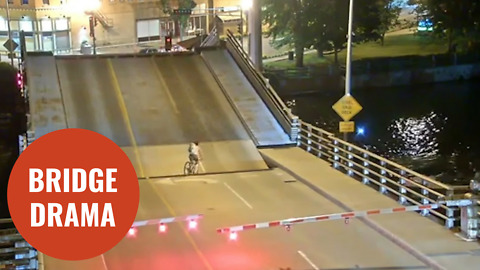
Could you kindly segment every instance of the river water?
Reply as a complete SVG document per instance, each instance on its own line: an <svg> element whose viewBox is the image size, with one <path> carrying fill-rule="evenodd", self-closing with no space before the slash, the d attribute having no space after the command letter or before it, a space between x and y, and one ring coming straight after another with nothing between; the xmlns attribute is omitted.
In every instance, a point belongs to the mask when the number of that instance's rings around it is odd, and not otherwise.
<svg viewBox="0 0 480 270"><path fill-rule="evenodd" d="M443 182L454 184L465 184L473 177L475 169L480 170L480 81L464 81L459 82L403 87L396 87L376 89L352 90L352 96L362 105L363 110L353 118L357 131L350 135L350 140L375 152ZM303 120L325 129L331 132L338 133L338 123L342 119L332 110L332 105L343 96L344 91L324 91L320 93L282 97L293 112Z"/></svg>

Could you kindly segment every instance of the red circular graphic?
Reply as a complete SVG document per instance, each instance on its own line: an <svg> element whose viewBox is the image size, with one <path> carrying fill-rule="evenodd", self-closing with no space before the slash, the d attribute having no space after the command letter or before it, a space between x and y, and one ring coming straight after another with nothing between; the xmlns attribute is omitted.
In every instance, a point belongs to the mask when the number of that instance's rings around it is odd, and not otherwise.
<svg viewBox="0 0 480 270"><path fill-rule="evenodd" d="M12 219L19 232L34 248L51 257L66 260L81 260L96 257L111 249L125 236L135 219L139 202L139 186L134 167L122 149L109 139L95 132L81 129L63 129L40 137L25 149L16 162L10 176L8 188L8 204Z"/></svg>

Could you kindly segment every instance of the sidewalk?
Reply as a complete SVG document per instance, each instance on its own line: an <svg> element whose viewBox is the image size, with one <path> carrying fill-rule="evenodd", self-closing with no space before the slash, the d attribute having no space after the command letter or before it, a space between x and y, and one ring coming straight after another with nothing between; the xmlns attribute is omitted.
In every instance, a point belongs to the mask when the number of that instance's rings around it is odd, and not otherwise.
<svg viewBox="0 0 480 270"><path fill-rule="evenodd" d="M365 219L365 223L433 268L440 269L479 269L480 263L480 244L476 242L466 242L457 237L450 231L441 225L414 212L373 216ZM299 180L347 211L353 211L397 207L402 206L386 196L338 171L331 168L330 164L296 147L288 148L259 150L267 162L283 169L296 176ZM350 222L362 222L357 219Z"/></svg>

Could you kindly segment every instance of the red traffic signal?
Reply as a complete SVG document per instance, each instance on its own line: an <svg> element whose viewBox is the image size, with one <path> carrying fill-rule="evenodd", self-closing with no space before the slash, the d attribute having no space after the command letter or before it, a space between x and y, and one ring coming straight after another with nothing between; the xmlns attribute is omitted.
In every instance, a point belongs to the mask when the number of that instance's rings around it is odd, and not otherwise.
<svg viewBox="0 0 480 270"><path fill-rule="evenodd" d="M18 71L17 74L16 78L17 82L17 87L20 89L24 88L23 87L23 75L21 71Z"/></svg>
<svg viewBox="0 0 480 270"><path fill-rule="evenodd" d="M172 49L172 40L171 36L165 36L165 50L169 51L170 50Z"/></svg>

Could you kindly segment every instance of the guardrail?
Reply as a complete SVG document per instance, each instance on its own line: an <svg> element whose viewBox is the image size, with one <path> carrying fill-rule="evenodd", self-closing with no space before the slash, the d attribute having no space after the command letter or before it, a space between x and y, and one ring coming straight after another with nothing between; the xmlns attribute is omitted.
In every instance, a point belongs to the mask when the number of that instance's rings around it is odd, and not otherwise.
<svg viewBox="0 0 480 270"><path fill-rule="evenodd" d="M216 26L214 26L210 33L209 33L205 39L201 42L200 47L206 47L213 46L217 44L219 40L218 36L218 32Z"/></svg>
<svg viewBox="0 0 480 270"><path fill-rule="evenodd" d="M227 34L226 45L228 50L255 89L259 95L276 118L286 133L290 135L291 140L295 141L298 135L298 117L292 114L290 109L284 104L283 100L279 97L275 91L270 85L265 77L261 73L257 71L249 57L231 31L227 30Z"/></svg>
<svg viewBox="0 0 480 270"><path fill-rule="evenodd" d="M11 219L0 219L0 269L38 269L39 264L38 261L38 255L37 250L24 240L15 227Z"/></svg>
<svg viewBox="0 0 480 270"><path fill-rule="evenodd" d="M300 120L300 130L298 135L297 146L314 155L330 163L333 168L340 170L363 183L375 188L380 192L395 198L402 204L422 205L433 204L446 198L451 198L454 194L454 188L427 177L398 164L336 137L333 134ZM422 211L423 216L429 213L444 221L446 227L451 228L455 226L455 221L458 221L458 208L441 205L438 209L434 209Z"/></svg>

